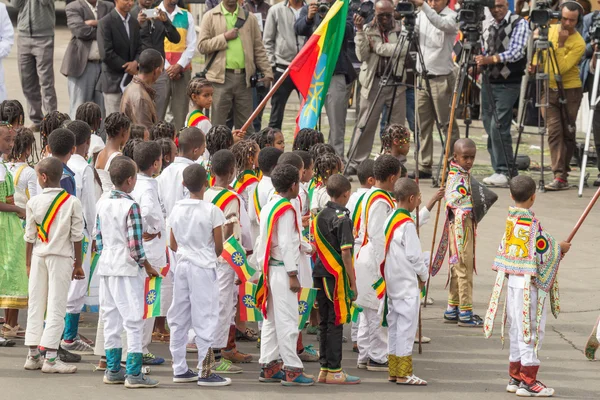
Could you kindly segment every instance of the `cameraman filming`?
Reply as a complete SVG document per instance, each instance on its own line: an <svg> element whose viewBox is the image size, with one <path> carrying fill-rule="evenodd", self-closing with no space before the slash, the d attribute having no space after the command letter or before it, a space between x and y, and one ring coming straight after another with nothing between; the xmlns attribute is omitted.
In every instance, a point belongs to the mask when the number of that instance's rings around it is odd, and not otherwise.
<svg viewBox="0 0 600 400"><path fill-rule="evenodd" d="M450 104L455 83L455 70L452 55L455 39L459 29L459 24L456 20L456 13L447 6L450 0L409 0L417 7L421 7L417 17L416 28L419 34L419 43L423 53L424 61L431 87L431 94L424 90L418 90L418 112L420 124L421 155L421 163L419 167L419 178L431 178L433 161L433 130L435 123L431 102L433 100L440 124L447 130L450 113ZM459 131L456 121L454 121L450 140L453 142L459 139ZM417 64L418 71L422 73L420 64ZM414 173L408 176L414 178Z"/></svg>
<svg viewBox="0 0 600 400"><path fill-rule="evenodd" d="M545 99L542 95L541 103L548 102L548 108L542 108L542 114L547 124L548 144L550 149L552 169L555 179L544 187L547 191L569 190L567 178L570 170L570 161L574 154L576 140L576 129L575 124L582 97L582 83L580 78L578 65L585 51L585 42L576 29L577 24L583 17L583 8L577 3L573 1L568 1L560 5L561 19L559 24L551 25L548 32L548 41L552 43L555 52L558 69L557 73L562 77L562 85L564 89L566 104L560 104L558 88L554 74L547 56L543 69L549 76L549 98ZM528 71L533 74L537 61L535 57Z"/></svg>
<svg viewBox="0 0 600 400"><path fill-rule="evenodd" d="M406 118L406 109L405 86L396 86L396 95L393 106L392 101L394 93L394 86L384 86L379 97L377 97L380 79L384 76L389 64L394 62L393 55L401 36L402 24L394 18L394 7L391 0L379 0L375 6L375 17L372 22L365 26L365 19L358 14L354 14L354 23L357 32L355 38L357 60L362 62L359 77L361 88L361 105L356 127L353 146L356 150L355 154L349 162L348 170L353 173L357 166L370 156L371 151L380 116L385 106L391 113L390 123L404 125ZM408 48L407 43L401 49L398 63L394 73L396 80L400 80L403 69L403 62ZM370 107L374 107L370 117L367 121L367 119ZM361 134L360 127L364 127Z"/></svg>
<svg viewBox="0 0 600 400"><path fill-rule="evenodd" d="M345 34L326 98L325 105L326 113L330 128L329 142L334 148L338 156L344 158L344 141L347 113L350 91L350 86L357 77L348 54L350 46L350 42L354 40L354 27L352 21L352 13L348 13L346 23ZM314 31L324 19L330 7L337 0L318 2L313 2L303 7L294 26L296 35L310 37Z"/></svg>
<svg viewBox="0 0 600 400"><path fill-rule="evenodd" d="M507 0L496 0L494 7L490 9L493 18L483 33L483 54L475 57L478 67L487 66L489 73L489 85L483 85L481 98L482 118L485 130L488 134L488 141L487 145L494 171L493 175L482 180L485 184L496 186L506 186L508 182L508 177L513 169L513 157L511 127L514 106L519 97L522 77L527 66L526 53L526 47L530 32L527 21L518 15L510 12ZM494 109L496 110L499 126L494 122Z"/></svg>

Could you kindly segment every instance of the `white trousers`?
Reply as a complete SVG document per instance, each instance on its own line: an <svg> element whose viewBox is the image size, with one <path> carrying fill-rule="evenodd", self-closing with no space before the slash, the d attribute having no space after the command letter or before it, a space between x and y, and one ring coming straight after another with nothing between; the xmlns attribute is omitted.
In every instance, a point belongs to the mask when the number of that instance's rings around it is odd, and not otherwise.
<svg viewBox="0 0 600 400"><path fill-rule="evenodd" d="M101 308L99 310L96 337L94 351L94 355L104 357L106 356L104 345L104 327L103 312ZM121 361L125 362L127 355L127 335L124 329L121 333L122 353L122 359Z"/></svg>
<svg viewBox="0 0 600 400"><path fill-rule="evenodd" d="M83 255L82 265L85 275L85 279L79 280L72 280L69 287L68 294L67 307L66 312L70 314L77 314L81 313L84 303L90 276L91 254L91 242L88 233L84 232L85 237L83 242L85 251Z"/></svg>
<svg viewBox="0 0 600 400"><path fill-rule="evenodd" d="M389 353L400 357L412 355L413 347L418 325L418 316L420 304L420 296L397 300L388 299L388 313L387 317L388 327L388 339Z"/></svg>
<svg viewBox="0 0 600 400"><path fill-rule="evenodd" d="M269 292L267 302L267 318L263 322L261 334L260 364L267 364L281 358L285 367L292 368L303 368L302 362L299 358L296 351L299 332L298 327L299 316L298 311L298 296L290 290L288 276L284 266L269 266Z"/></svg>
<svg viewBox="0 0 600 400"><path fill-rule="evenodd" d="M28 286L29 295L25 346L41 346L51 349L57 349L59 345L64 329L68 292L73 270L73 259L69 257L55 256L51 255L42 257L33 255ZM44 318L46 322L44 327Z"/></svg>
<svg viewBox="0 0 600 400"><path fill-rule="evenodd" d="M509 362L520 362L522 366L536 366L540 365L540 361L537 357L534 350L537 332L536 315L538 292L535 286L531 284L530 295L530 318L531 340L529 344L526 344L523 339L523 289L508 286L507 301L507 322L509 326L510 350ZM544 308L540 324L540 334L538 348L540 350L544 336L546 320L546 308L544 304Z"/></svg>
<svg viewBox="0 0 600 400"><path fill-rule="evenodd" d="M234 321L236 309L236 298L237 288L235 284L236 273L227 262L217 262L217 267L216 269L219 293L219 313L216 328L214 333L212 347L215 349L224 349L227 345L230 327Z"/></svg>
<svg viewBox="0 0 600 400"><path fill-rule="evenodd" d="M121 334L124 328L127 336L128 353L142 353L142 341L144 326L143 316L144 302L144 282L140 272L140 275L133 277L102 276L100 283L100 305L103 311L104 333L104 349L122 348Z"/></svg>
<svg viewBox="0 0 600 400"><path fill-rule="evenodd" d="M359 351L358 362L365 363L370 359L378 363L383 363L387 362L388 348L386 327L381 327L382 317L378 310L365 307L361 314L357 338L357 343Z"/></svg>
<svg viewBox="0 0 600 400"><path fill-rule="evenodd" d="M201 268L186 262L179 262L174 278L174 296L172 305L167 314L167 321L171 331L170 350L172 355L174 375L184 374L189 369L186 360L186 346L188 342L188 332L191 326L195 335L195 341L198 351L198 361L197 368L201 371L204 358L212 344L215 331L219 317L219 292L216 269Z"/></svg>
<svg viewBox="0 0 600 400"><path fill-rule="evenodd" d="M174 273L172 269L167 273L167 276L162 278L161 289L161 296L160 315L166 317L169 310L172 304L173 300ZM159 266L157 270L161 268Z"/></svg>
<svg viewBox="0 0 600 400"><path fill-rule="evenodd" d="M351 341L353 342L357 342L359 326L361 317L360 316L360 312L358 316L357 322L352 322L351 325Z"/></svg>

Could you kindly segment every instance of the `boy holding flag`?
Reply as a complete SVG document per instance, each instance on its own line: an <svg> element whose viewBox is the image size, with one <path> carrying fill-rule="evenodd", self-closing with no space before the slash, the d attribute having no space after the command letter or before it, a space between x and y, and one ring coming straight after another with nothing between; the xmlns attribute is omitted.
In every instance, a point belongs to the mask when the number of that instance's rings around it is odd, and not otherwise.
<svg viewBox="0 0 600 400"><path fill-rule="evenodd" d="M347 178L342 175L334 175L328 180L327 192L331 199L323 210L314 219L314 230L315 242L318 256L313 272L314 286L317 290L317 301L319 305L320 323L320 356L321 367L318 382L330 384L355 384L360 383L360 378L345 373L341 368L342 350L343 324L350 322L351 314L350 310L352 301L356 299L356 284L352 258L353 238L353 229L348 210L344 207L350 197L351 185Z"/></svg>

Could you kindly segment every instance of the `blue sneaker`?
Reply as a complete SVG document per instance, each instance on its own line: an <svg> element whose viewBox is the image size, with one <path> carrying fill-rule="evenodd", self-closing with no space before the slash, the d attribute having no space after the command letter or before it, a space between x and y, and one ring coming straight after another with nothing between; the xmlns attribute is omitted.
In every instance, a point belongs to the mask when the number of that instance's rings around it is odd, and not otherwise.
<svg viewBox="0 0 600 400"><path fill-rule="evenodd" d="M314 385L315 381L313 377L310 377L300 371L295 371L285 370L285 379L282 380L281 383L284 386L310 386Z"/></svg>
<svg viewBox="0 0 600 400"><path fill-rule="evenodd" d="M259 377L259 381L265 383L278 383L285 379L285 375L283 371L281 370L277 371L275 374L270 377L266 377L265 375L265 371L263 370L262 369Z"/></svg>
<svg viewBox="0 0 600 400"><path fill-rule="evenodd" d="M459 313L458 324L459 327L483 327L483 320L479 316L472 313L472 311L463 311Z"/></svg>
<svg viewBox="0 0 600 400"><path fill-rule="evenodd" d="M231 384L231 379L229 378L224 378L218 375L213 373L206 378L198 378L197 382L198 386L206 386L210 387L211 386L215 387L222 386L227 386Z"/></svg>
<svg viewBox="0 0 600 400"><path fill-rule="evenodd" d="M164 363L165 361L163 358L155 356L153 353L145 353L147 354L143 354L142 364L145 365L160 365Z"/></svg>
<svg viewBox="0 0 600 400"><path fill-rule="evenodd" d="M176 383L184 383L193 382L197 381L199 375L190 369L188 369L188 371L183 374L175 375L173 378L173 382Z"/></svg>
<svg viewBox="0 0 600 400"><path fill-rule="evenodd" d="M103 379L103 383L108 384L124 384L126 379L125 370L126 369L122 368L120 370L115 372L108 370L105 371Z"/></svg>
<svg viewBox="0 0 600 400"><path fill-rule="evenodd" d="M302 352L298 355L301 361L306 362L315 362L319 361L320 356L318 351L314 349L313 345L309 345L305 346Z"/></svg>
<svg viewBox="0 0 600 400"><path fill-rule="evenodd" d="M444 322L449 323L457 323L459 318L458 315L458 310L455 308L451 310L445 310L443 318L444 318Z"/></svg>
<svg viewBox="0 0 600 400"><path fill-rule="evenodd" d="M125 382L125 388L153 388L158 386L159 382L155 380L148 377L142 373L136 375L127 375Z"/></svg>

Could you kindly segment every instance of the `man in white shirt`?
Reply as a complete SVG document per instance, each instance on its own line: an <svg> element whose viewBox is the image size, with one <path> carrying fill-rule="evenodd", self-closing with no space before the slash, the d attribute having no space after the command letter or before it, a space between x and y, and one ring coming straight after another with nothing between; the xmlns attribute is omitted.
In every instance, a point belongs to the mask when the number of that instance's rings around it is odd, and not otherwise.
<svg viewBox="0 0 600 400"><path fill-rule="evenodd" d="M178 130L184 127L189 105L189 99L187 95L187 87L190 80L192 68L191 64L195 51L197 36L194 22L194 18L190 12L177 6L178 0L164 0L157 8L166 12L173 25L181 35L181 40L177 43L172 43L166 37L164 42L165 58L165 64L164 68L166 73L162 75L157 84L163 79L168 79L167 85L157 85L157 91L166 90L166 93L158 93L158 97L166 99L162 104L157 104L159 120L164 120L168 105L173 118L173 123Z"/></svg>
<svg viewBox="0 0 600 400"><path fill-rule="evenodd" d="M449 123L450 103L455 83L455 74L452 53L455 40L460 27L456 19L456 13L447 7L448 0L410 0L414 5L421 8L417 17L416 28L419 35L419 42L423 54L426 71L431 87L431 95L424 90L420 91L418 95L418 110L420 123L421 157L421 163L419 167L419 177L425 179L432 177L433 155L433 132L435 121L432 100L440 123L446 130ZM455 120L450 140L454 141L459 138L459 131ZM418 63L417 68L422 74L421 67ZM414 177L414 173L410 173L408 177Z"/></svg>

